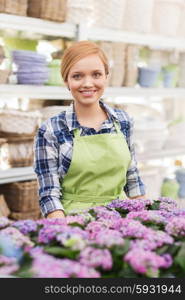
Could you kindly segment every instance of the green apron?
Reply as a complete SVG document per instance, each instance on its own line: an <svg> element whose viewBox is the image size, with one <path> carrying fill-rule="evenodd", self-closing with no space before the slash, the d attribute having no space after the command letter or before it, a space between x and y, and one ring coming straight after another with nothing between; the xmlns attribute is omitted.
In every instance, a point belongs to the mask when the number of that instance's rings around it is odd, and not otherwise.
<svg viewBox="0 0 185 300"><path fill-rule="evenodd" d="M116 133L108 133L84 136L80 136L80 130L76 129L74 133L72 160L68 171L61 182L62 196L61 200L66 214L74 212L79 212L90 207L95 206L105 205L118 198L125 199L126 195L123 189L126 183L126 174L131 161L131 155L126 141L123 134L120 130L118 124L114 123L116 129Z"/></svg>

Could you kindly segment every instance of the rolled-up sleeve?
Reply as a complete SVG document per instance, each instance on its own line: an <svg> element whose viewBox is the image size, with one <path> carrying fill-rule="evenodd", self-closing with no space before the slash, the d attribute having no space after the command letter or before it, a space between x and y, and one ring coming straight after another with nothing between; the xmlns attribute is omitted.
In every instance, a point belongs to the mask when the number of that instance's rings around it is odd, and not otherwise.
<svg viewBox="0 0 185 300"><path fill-rule="evenodd" d="M145 195L145 186L139 174L135 152L135 148L133 138L133 128L134 124L133 119L130 118L129 123L128 121L128 126L127 141L131 156L131 162L127 172L127 182L124 188L124 190L127 196L130 197L135 197Z"/></svg>
<svg viewBox="0 0 185 300"><path fill-rule="evenodd" d="M35 138L34 145L34 170L37 175L38 182L39 186L39 202L41 211L43 216L47 216L47 214L56 210L64 210L60 200L61 196L60 185L58 170L58 145L57 140L54 134L50 128L44 124L43 124L41 128L39 129Z"/></svg>

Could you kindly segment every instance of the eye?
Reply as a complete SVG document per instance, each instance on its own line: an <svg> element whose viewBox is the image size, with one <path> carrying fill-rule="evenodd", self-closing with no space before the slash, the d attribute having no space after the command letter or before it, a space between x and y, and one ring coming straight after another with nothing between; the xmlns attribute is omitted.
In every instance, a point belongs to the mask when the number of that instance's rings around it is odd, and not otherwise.
<svg viewBox="0 0 185 300"><path fill-rule="evenodd" d="M71 77L77 80L79 80L81 78L81 74L75 74Z"/></svg>
<svg viewBox="0 0 185 300"><path fill-rule="evenodd" d="M102 74L99 72L95 72L93 75L96 79L101 77Z"/></svg>

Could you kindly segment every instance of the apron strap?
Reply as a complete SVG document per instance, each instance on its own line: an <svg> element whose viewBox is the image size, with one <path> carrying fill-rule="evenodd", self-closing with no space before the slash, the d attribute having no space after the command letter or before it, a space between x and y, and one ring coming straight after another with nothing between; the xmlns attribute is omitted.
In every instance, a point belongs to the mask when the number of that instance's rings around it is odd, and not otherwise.
<svg viewBox="0 0 185 300"><path fill-rule="evenodd" d="M83 128L75 128L74 131L74 137L79 137L81 135L82 129Z"/></svg>
<svg viewBox="0 0 185 300"><path fill-rule="evenodd" d="M119 126L117 122L113 122L115 128L117 133L120 133L120 123Z"/></svg>

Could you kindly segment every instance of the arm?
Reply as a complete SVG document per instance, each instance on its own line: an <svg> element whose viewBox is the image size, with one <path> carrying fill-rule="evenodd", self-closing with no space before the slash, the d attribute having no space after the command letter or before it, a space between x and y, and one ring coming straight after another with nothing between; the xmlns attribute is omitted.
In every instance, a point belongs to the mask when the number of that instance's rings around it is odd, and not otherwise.
<svg viewBox="0 0 185 300"><path fill-rule="evenodd" d="M140 196L130 197L130 199L146 199L147 198L146 195L142 195Z"/></svg>
<svg viewBox="0 0 185 300"><path fill-rule="evenodd" d="M34 168L37 175L39 187L40 205L41 211L44 216L49 218L53 218L64 217L63 207L60 200L60 185L58 171L58 145L57 140L55 136L52 131L52 127L48 125L50 123L45 123L38 131L37 135L35 139L35 145L34 152L35 150L34 164Z"/></svg>
<svg viewBox="0 0 185 300"><path fill-rule="evenodd" d="M129 126L128 130L127 141L131 156L131 162L129 168L127 172L127 183L124 188L125 192L129 198L133 199L140 198L144 198L145 196L145 186L141 179L139 175L139 170L138 172L136 157L135 152L135 148L133 140L133 121L131 118L129 121Z"/></svg>
<svg viewBox="0 0 185 300"><path fill-rule="evenodd" d="M53 212L52 212L47 215L47 218L61 218L65 217L64 212L61 210L57 210Z"/></svg>

